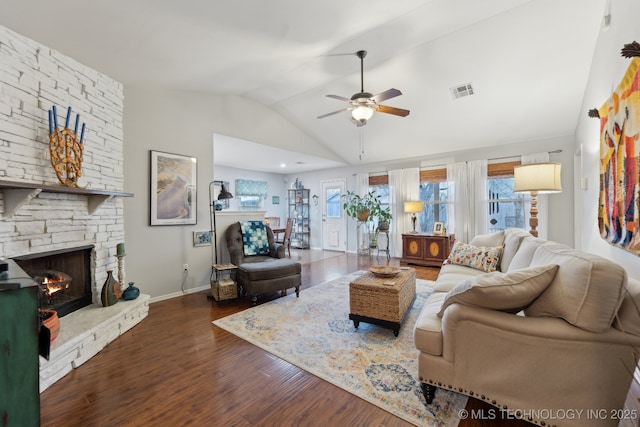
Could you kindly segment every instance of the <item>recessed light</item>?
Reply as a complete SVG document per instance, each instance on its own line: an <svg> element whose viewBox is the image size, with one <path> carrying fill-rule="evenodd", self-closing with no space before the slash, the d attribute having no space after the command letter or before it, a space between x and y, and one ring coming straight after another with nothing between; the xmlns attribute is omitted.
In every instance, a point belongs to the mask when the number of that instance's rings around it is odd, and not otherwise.
<svg viewBox="0 0 640 427"><path fill-rule="evenodd" d="M281 168L285 168L286 166L286 164L282 163L280 165Z"/></svg>

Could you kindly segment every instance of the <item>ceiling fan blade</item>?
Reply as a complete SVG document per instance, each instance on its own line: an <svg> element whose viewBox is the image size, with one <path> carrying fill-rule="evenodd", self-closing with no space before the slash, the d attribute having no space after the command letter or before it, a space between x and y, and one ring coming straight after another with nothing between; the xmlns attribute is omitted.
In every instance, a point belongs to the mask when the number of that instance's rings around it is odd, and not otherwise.
<svg viewBox="0 0 640 427"><path fill-rule="evenodd" d="M381 112L395 115L405 117L410 114L410 110L402 109L394 107L386 106L382 105L378 105L378 111Z"/></svg>
<svg viewBox="0 0 640 427"><path fill-rule="evenodd" d="M399 90L393 88L378 94L372 97L371 99L377 103L402 95L402 92Z"/></svg>
<svg viewBox="0 0 640 427"><path fill-rule="evenodd" d="M346 111L350 109L350 107L346 108L345 108L328 113L318 116L316 117L319 119L320 119L333 115Z"/></svg>
<svg viewBox="0 0 640 427"><path fill-rule="evenodd" d="M341 97L343 96L333 95L326 95L327 97L335 99L346 102L350 102L351 100L349 98Z"/></svg>

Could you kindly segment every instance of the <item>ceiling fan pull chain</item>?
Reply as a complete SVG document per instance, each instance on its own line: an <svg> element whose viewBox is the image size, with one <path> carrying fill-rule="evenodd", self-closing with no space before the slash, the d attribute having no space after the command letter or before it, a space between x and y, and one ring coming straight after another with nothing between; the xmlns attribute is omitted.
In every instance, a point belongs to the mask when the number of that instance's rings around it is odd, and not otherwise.
<svg viewBox="0 0 640 427"><path fill-rule="evenodd" d="M359 129L359 147L360 149L359 158L362 162L362 160L364 153L364 129L365 128L361 127Z"/></svg>

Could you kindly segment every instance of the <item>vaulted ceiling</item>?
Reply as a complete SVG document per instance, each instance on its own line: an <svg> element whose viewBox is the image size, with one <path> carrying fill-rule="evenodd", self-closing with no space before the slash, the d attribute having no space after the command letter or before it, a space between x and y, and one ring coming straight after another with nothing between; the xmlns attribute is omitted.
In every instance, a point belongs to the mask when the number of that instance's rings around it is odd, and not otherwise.
<svg viewBox="0 0 640 427"><path fill-rule="evenodd" d="M36 0L0 0L0 24L61 52L128 85L152 85L184 90L242 95L270 107L331 150L348 165L412 157L573 134L577 121L592 58L607 0L356 0L348 1L250 0L111 0L107 1L65 0L44 2ZM365 49L368 53L364 61L364 90L375 94L394 87L404 93L382 104L412 110L405 118L377 112L365 127L357 128L345 112L317 120L318 116L349 105L325 95L332 94L349 98L360 89L360 63L354 52ZM449 88L471 83L475 94L454 100Z"/></svg>

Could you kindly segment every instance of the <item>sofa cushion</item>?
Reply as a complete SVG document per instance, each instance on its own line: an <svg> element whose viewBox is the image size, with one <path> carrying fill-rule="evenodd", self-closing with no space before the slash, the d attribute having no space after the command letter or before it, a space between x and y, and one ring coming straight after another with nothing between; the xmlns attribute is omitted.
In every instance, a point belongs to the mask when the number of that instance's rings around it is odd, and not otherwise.
<svg viewBox="0 0 640 427"><path fill-rule="evenodd" d="M596 255L579 251L555 242L543 242L534 252L531 263L532 266L554 263L560 266L558 272L550 285L525 311L526 316L545 316L562 318L573 325L591 332L603 332L610 328L623 299L627 283L626 271L616 263ZM525 239L523 245L529 240Z"/></svg>
<svg viewBox="0 0 640 427"><path fill-rule="evenodd" d="M277 259L275 258L268 258L261 262L252 262L244 263L239 266L239 273L245 278L251 281L270 280L282 277L292 276L301 273L301 264L290 259L286 258Z"/></svg>
<svg viewBox="0 0 640 427"><path fill-rule="evenodd" d="M526 237L522 239L518 249L508 265L507 269L502 269L503 273L508 271L526 268L530 266L535 252L542 243L546 242L545 240L536 238L532 236L530 237Z"/></svg>
<svg viewBox="0 0 640 427"><path fill-rule="evenodd" d="M442 316L448 306L455 303L516 313L526 307L542 293L552 281L558 269L558 265L551 265L540 266L513 271L509 273L495 272L484 274L464 281L447 293L438 315Z"/></svg>
<svg viewBox="0 0 640 427"><path fill-rule="evenodd" d="M442 355L443 346L442 323L442 319L437 314L439 308L446 294L443 292L434 292L429 297L425 303L417 320L414 326L414 341L416 348L423 352L438 356Z"/></svg>
<svg viewBox="0 0 640 427"><path fill-rule="evenodd" d="M444 264L441 268L435 283L434 292L442 292L446 293L463 281L477 276L487 274L486 272L457 264Z"/></svg>
<svg viewBox="0 0 640 427"><path fill-rule="evenodd" d="M529 233L521 229L517 229L508 229L505 231L504 242L504 247L502 257L500 263L500 270L504 272L508 271L512 261L519 249L521 244L525 237L533 237Z"/></svg>
<svg viewBox="0 0 640 427"><path fill-rule="evenodd" d="M640 281L633 279L629 279L625 292L625 296L616 316L613 326L619 330L636 336L640 336Z"/></svg>
<svg viewBox="0 0 640 427"><path fill-rule="evenodd" d="M472 239L469 243L470 245L478 247L482 246L491 247L495 247L502 246L505 237L505 233L502 229L501 231L495 233L482 235L478 235L472 238Z"/></svg>
<svg viewBox="0 0 640 427"><path fill-rule="evenodd" d="M502 254L502 246L496 247L486 247L484 246L478 247L458 241L456 241L447 260L452 264L463 265L483 271L488 272L496 271Z"/></svg>
<svg viewBox="0 0 640 427"><path fill-rule="evenodd" d="M250 221L240 221L240 224L242 233L244 256L262 255L269 255L269 244L266 226L262 221L256 220L252 220Z"/></svg>

